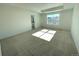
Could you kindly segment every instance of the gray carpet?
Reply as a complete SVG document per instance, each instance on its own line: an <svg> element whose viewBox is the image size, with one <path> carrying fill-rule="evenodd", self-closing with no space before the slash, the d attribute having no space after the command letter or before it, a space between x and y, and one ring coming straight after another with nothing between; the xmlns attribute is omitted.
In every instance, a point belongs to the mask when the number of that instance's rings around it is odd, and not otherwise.
<svg viewBox="0 0 79 59"><path fill-rule="evenodd" d="M46 41L36 37L32 36L32 32L33 33L40 30L41 29L38 29L34 30L20 34L12 37L1 40L2 51L2 55L5 56L68 56L77 55L77 50L75 46L74 42L69 32L68 31L64 31L56 30L57 32L50 42Z"/></svg>

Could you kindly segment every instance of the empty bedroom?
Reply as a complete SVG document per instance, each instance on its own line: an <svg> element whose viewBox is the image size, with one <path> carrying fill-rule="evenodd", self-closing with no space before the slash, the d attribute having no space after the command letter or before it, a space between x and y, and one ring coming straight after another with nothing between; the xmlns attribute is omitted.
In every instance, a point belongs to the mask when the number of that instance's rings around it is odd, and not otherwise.
<svg viewBox="0 0 79 59"><path fill-rule="evenodd" d="M79 25L78 27L79 23L79 5L74 3L0 3L0 55L3 56L78 56L79 54Z"/></svg>

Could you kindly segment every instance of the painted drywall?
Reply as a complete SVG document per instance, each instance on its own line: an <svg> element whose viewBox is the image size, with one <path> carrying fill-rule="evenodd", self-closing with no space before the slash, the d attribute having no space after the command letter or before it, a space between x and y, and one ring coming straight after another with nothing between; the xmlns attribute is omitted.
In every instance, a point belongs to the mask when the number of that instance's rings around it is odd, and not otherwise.
<svg viewBox="0 0 79 59"><path fill-rule="evenodd" d="M52 28L61 29L70 30L71 28L72 15L73 9L66 9L68 10L64 10L56 12L50 13L51 14L59 13L60 14L60 18L59 25L51 25L47 24L47 14L49 13L42 13L40 14L41 20L41 22L42 26Z"/></svg>
<svg viewBox="0 0 79 59"><path fill-rule="evenodd" d="M18 8L20 7L11 6L6 4L4 5L5 4L0 4L0 39L1 39L12 36L16 34L17 34L27 31L31 30L31 25L32 27L31 22L31 15L34 15L35 17L35 24L36 28L40 26L39 18L39 14L34 12L28 11L26 9Z"/></svg>
<svg viewBox="0 0 79 59"><path fill-rule="evenodd" d="M75 5L74 7L73 14L73 18L71 30L71 33L75 43L78 51L79 53L79 5Z"/></svg>
<svg viewBox="0 0 79 59"><path fill-rule="evenodd" d="M2 56L1 45L1 41L0 44L0 56Z"/></svg>

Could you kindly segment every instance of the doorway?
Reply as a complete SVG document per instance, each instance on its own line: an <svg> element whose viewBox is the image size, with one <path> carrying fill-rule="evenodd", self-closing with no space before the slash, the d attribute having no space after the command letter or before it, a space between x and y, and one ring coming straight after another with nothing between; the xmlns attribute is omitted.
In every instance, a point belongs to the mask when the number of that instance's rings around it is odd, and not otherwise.
<svg viewBox="0 0 79 59"><path fill-rule="evenodd" d="M36 29L35 28L35 24L34 15L31 15L31 18L32 30Z"/></svg>

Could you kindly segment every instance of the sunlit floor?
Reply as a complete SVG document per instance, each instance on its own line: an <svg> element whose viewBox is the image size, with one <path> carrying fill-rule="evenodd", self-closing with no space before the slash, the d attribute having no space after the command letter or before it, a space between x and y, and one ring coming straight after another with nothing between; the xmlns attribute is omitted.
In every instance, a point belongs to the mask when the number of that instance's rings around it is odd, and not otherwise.
<svg viewBox="0 0 79 59"><path fill-rule="evenodd" d="M77 55L77 50L75 46L74 42L70 34L70 32L66 31L64 31L56 30L56 32L54 36L49 42L40 38L33 36L31 35L34 33L43 29L37 29L32 31L31 31L20 34L3 40L1 40L1 43L2 47L1 45L2 51L2 55L5 56L5 55L8 56L6 55L11 56L9 55L16 56L64 56L62 55L67 56Z"/></svg>
<svg viewBox="0 0 79 59"><path fill-rule="evenodd" d="M43 29L39 31L32 34L34 36L42 39L47 41L51 41L51 39L55 36L53 35L57 32L55 30Z"/></svg>

